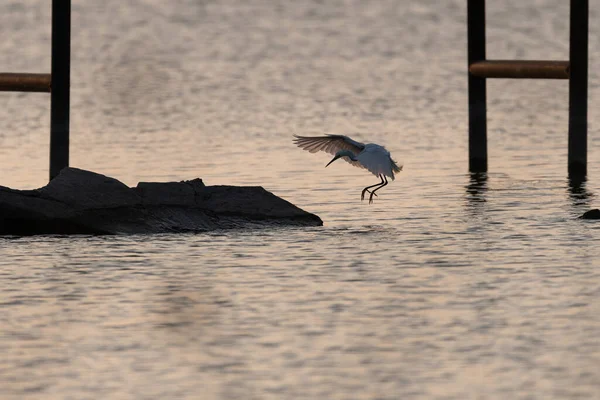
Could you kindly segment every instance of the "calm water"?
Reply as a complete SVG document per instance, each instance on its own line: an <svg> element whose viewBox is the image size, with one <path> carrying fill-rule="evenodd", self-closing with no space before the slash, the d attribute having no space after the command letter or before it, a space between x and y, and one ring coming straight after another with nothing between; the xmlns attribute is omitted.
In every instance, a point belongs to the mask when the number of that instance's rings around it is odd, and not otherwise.
<svg viewBox="0 0 600 400"><path fill-rule="evenodd" d="M180 0L82 1L73 4L72 165L113 176L127 183L203 178L207 184L259 185L322 217L322 228L224 232L196 235L0 238L0 399L192 398L196 399L600 399L600 263L597 259L600 225L574 218L599 204L595 194L600 181L600 115L596 112L600 94L600 12L592 1L590 27L590 124L589 181L577 185L566 180L567 82L557 81L489 81L490 175L486 178L467 175L466 31L465 1L305 1L301 2ZM489 3L488 54L491 58L562 59L568 58L568 2L559 0L511 1ZM49 96L43 94L0 93L0 185L31 189L45 184L48 171ZM46 0L5 1L0 6L0 71L49 72L50 8ZM360 202L360 190L378 179L341 161L324 170L329 155L303 152L291 144L291 134L319 135L328 132L384 144L406 168L370 205Z"/></svg>

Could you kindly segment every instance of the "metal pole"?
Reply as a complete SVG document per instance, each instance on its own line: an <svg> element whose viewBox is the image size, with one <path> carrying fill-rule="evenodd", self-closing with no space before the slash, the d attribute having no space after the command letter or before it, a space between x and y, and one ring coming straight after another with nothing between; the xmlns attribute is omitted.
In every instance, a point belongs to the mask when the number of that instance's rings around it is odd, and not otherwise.
<svg viewBox="0 0 600 400"><path fill-rule="evenodd" d="M568 170L569 176L585 176L587 172L587 125L588 91L588 30L589 8L588 0L570 0L570 70L569 93L569 127L568 150Z"/></svg>
<svg viewBox="0 0 600 400"><path fill-rule="evenodd" d="M469 170L472 172L487 172L487 160L486 91L486 79L469 73L468 78L469 124ZM486 56L485 11L485 0L468 0L467 4L468 42L468 68L473 63L485 60Z"/></svg>
<svg viewBox="0 0 600 400"><path fill-rule="evenodd" d="M50 179L56 177L62 169L69 166L69 118L70 96L70 44L71 12L71 0L52 0L52 45L51 78L51 123L50 146Z"/></svg>

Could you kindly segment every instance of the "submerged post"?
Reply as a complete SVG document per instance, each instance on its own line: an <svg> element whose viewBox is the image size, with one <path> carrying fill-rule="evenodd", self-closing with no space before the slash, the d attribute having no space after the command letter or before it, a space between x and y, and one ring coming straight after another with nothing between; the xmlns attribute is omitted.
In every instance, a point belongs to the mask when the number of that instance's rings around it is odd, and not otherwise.
<svg viewBox="0 0 600 400"><path fill-rule="evenodd" d="M52 11L51 90L51 124L50 147L50 179L56 177L62 169L69 166L69 119L70 97L70 39L71 17L71 0L52 0Z"/></svg>
<svg viewBox="0 0 600 400"><path fill-rule="evenodd" d="M570 0L570 71L569 94L569 117L568 150L568 176L585 176L587 172L587 119L588 97L588 35L589 5L588 0Z"/></svg>
<svg viewBox="0 0 600 400"><path fill-rule="evenodd" d="M468 80L469 122L469 170L472 172L487 172L487 122L486 91L486 78L469 73ZM467 8L468 28L468 67L472 64L486 59L485 0L468 0Z"/></svg>

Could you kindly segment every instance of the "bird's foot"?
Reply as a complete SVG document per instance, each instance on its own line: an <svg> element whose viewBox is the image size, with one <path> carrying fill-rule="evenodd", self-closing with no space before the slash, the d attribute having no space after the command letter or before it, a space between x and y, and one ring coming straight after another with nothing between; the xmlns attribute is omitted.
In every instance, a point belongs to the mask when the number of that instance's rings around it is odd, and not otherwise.
<svg viewBox="0 0 600 400"><path fill-rule="evenodd" d="M367 192L371 195L370 198L371 200L373 196L373 195L377 197L377 195L376 193L372 193L372 192L366 189L362 191L361 196L361 201L363 201L365 196L365 192ZM371 201L372 203L372 200Z"/></svg>

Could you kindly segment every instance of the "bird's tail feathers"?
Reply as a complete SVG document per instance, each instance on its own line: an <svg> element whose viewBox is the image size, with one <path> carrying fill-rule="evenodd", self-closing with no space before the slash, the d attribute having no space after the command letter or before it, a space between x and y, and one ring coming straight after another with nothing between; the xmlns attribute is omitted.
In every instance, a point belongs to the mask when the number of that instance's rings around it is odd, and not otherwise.
<svg viewBox="0 0 600 400"><path fill-rule="evenodd" d="M403 165L398 166L396 161L392 160L391 159L392 163L392 168L394 172L398 173L402 171L403 167Z"/></svg>

